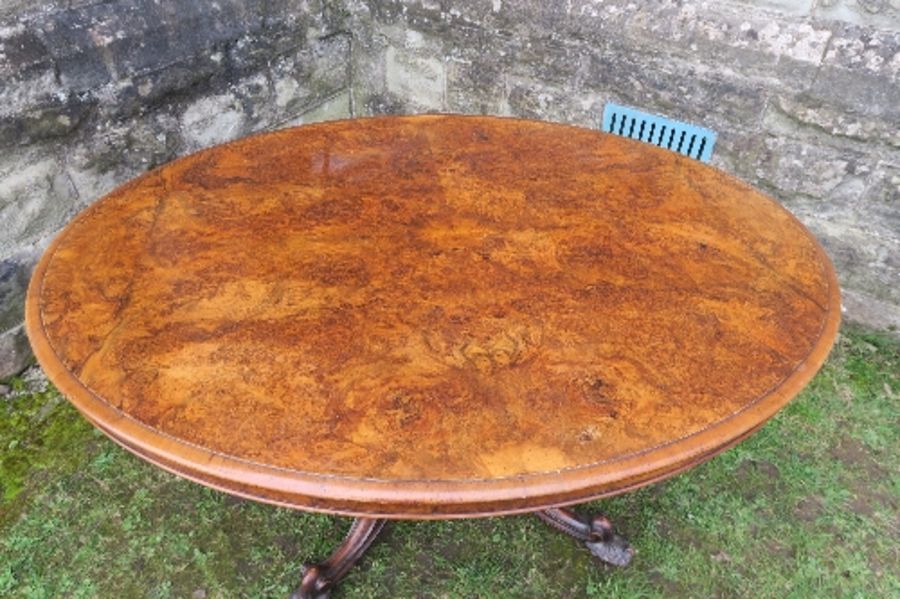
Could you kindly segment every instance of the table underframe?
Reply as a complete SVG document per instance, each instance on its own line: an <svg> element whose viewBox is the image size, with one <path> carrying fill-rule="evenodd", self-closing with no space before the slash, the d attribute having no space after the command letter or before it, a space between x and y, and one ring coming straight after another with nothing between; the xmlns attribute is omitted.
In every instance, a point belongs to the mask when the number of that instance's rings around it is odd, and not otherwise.
<svg viewBox="0 0 900 599"><path fill-rule="evenodd" d="M350 529L340 546L324 561L314 564L304 564L301 572L302 578L300 586L290 599L327 599L335 586L365 553L385 526L388 520L372 518L355 518ZM532 512L545 523L583 543L595 558L603 562L617 566L626 566L630 561L634 552L626 540L615 532L609 518L599 513L586 518L567 508L548 508Z"/></svg>

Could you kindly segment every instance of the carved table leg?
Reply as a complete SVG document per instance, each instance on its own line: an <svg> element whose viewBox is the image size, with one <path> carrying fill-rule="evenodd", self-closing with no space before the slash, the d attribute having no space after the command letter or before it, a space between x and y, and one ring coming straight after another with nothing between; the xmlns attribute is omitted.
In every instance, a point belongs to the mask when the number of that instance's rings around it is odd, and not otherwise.
<svg viewBox="0 0 900 599"><path fill-rule="evenodd" d="M618 566L626 566L633 557L634 551L624 538L614 533L612 525L604 515L595 515L589 521L582 518L569 509L559 508L550 508L534 513L542 520L549 525L583 542L594 556L603 562Z"/></svg>
<svg viewBox="0 0 900 599"><path fill-rule="evenodd" d="M330 596L330 592L337 583L362 556L383 528L386 520L380 519L358 518L353 522L347 535L342 543L327 560L318 564L305 564L301 570L302 580L299 588L290 599L326 599Z"/></svg>

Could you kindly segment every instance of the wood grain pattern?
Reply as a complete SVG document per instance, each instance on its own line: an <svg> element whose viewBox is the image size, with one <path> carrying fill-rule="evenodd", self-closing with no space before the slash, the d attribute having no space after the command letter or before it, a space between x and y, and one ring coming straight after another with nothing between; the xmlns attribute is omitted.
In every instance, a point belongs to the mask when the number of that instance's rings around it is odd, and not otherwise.
<svg viewBox="0 0 900 599"><path fill-rule="evenodd" d="M430 518L526 511L615 493L668 475L713 455L761 424L796 394L824 361L840 320L838 287L831 264L809 232L774 201L719 171L658 148L589 130L545 123L485 117L421 116L341 121L251 137L177 160L116 190L80 214L57 238L36 268L27 303L27 329L39 359L51 378L80 410L111 437L148 460L205 484L266 502L355 515Z"/></svg>

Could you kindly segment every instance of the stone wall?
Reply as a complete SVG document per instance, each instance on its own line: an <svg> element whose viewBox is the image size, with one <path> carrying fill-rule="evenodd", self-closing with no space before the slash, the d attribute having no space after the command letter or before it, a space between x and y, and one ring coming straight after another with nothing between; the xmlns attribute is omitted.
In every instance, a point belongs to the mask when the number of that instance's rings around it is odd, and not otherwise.
<svg viewBox="0 0 900 599"><path fill-rule="evenodd" d="M684 0L573 0L549 2L538 0L395 1L371 0L354 7L357 48L354 57L368 78L355 81L361 108L370 112L447 111L503 114L560 121L598 128L604 102L613 101L714 128L719 136L712 163L770 193L801 218L826 247L836 265L843 288L845 318L896 331L900 326L900 2L894 0L731 0L711 2Z"/></svg>
<svg viewBox="0 0 900 599"><path fill-rule="evenodd" d="M214 2L131 0L32 2L0 0L0 377L20 366L28 353L21 325L22 301L31 266L52 235L79 209L122 181L184 153L259 130L336 117L431 111L516 115L598 127L604 103L611 100L714 128L720 133L712 163L769 192L796 213L824 243L839 269L847 318L894 330L900 325L900 8L899 0L729 0L725 1L527 0L221 0Z"/></svg>
<svg viewBox="0 0 900 599"><path fill-rule="evenodd" d="M148 169L199 148L274 127L349 114L350 36L343 26L345 13L326 2L279 0L220 0L214 2L131 0L75 0L37 3L0 0L0 378L21 368L30 354L22 326L24 294L32 266L54 233L79 210L118 184Z"/></svg>

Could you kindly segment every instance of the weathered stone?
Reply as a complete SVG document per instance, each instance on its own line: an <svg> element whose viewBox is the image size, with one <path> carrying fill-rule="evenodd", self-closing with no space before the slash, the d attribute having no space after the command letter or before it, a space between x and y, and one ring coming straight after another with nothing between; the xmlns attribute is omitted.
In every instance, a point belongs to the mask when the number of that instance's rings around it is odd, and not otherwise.
<svg viewBox="0 0 900 599"><path fill-rule="evenodd" d="M812 14L824 18L866 26L895 31L900 31L900 4L895 0L818 0Z"/></svg>
<svg viewBox="0 0 900 599"><path fill-rule="evenodd" d="M753 80L748 80L697 65L673 60L641 59L627 55L601 54L592 57L590 84L625 103L669 116L717 129L726 134L731 130L755 129L759 126L767 98L766 88Z"/></svg>
<svg viewBox="0 0 900 599"><path fill-rule="evenodd" d="M273 65L271 69L274 91L274 102L282 112L292 115L305 111L326 97L331 96L350 85L350 39L344 35L331 35L313 43L310 47L288 53L280 57Z"/></svg>
<svg viewBox="0 0 900 599"><path fill-rule="evenodd" d="M563 88L552 86L545 86L535 80L513 79L510 83L510 90L507 100L509 111L513 115L575 124L598 129L602 112L602 99L596 94L588 92L584 94L570 94Z"/></svg>
<svg viewBox="0 0 900 599"><path fill-rule="evenodd" d="M748 9L753 10L758 10L762 9L771 11L775 13L794 16L804 16L810 14L812 10L817 4L821 4L822 0L730 0L731 2L743 5Z"/></svg>
<svg viewBox="0 0 900 599"><path fill-rule="evenodd" d="M900 82L895 82L885 77L840 69L823 68L815 83L808 92L810 97L819 99L840 110L874 116L896 124L900 121L900 104L897 100L900 96Z"/></svg>
<svg viewBox="0 0 900 599"><path fill-rule="evenodd" d="M762 149L757 157L756 176L777 188L784 194L797 194L824 199L831 198L838 187L843 186L854 179L865 180L868 187L872 170L872 157L864 145L822 136L821 129L791 117L779 109L778 103L772 103L764 118L764 132L761 138Z"/></svg>
<svg viewBox="0 0 900 599"><path fill-rule="evenodd" d="M43 42L35 31L26 28L20 24L13 27L0 27L0 76L9 79L26 77L36 70L43 70L52 64L46 48Z"/></svg>
<svg viewBox="0 0 900 599"><path fill-rule="evenodd" d="M379 115L402 114L407 112L406 105L403 100L389 92L382 92L378 93L373 93L364 98L363 107L365 114L370 116Z"/></svg>
<svg viewBox="0 0 900 599"><path fill-rule="evenodd" d="M823 243L833 260L844 288L854 290L870 298L900 306L900 264L900 167L887 164L879 164L870 169L867 165L867 174L848 177L826 196L789 200L789 207L804 221Z"/></svg>
<svg viewBox="0 0 900 599"><path fill-rule="evenodd" d="M897 55L900 50L900 22L896 31L882 31L843 23L834 26L834 33L822 61L823 66L855 70L895 79L900 73L900 62Z"/></svg>
<svg viewBox="0 0 900 599"><path fill-rule="evenodd" d="M5 19L9 17L28 17L36 8L33 0L2 0L0 3L0 19ZM51 10L60 4L64 4L65 0L50 0L43 5L37 8L45 10Z"/></svg>
<svg viewBox="0 0 900 599"><path fill-rule="evenodd" d="M286 127L318 122L348 118L352 116L351 109L351 97L348 89L339 93L324 102L305 111L299 116L284 123L283 126Z"/></svg>
<svg viewBox="0 0 900 599"><path fill-rule="evenodd" d="M900 244L876 238L876 243L872 243L873 234L863 223L857 223L858 215L832 220L825 220L817 216L813 218L801 212L800 217L822 243L835 265L843 289L851 289L884 302L897 306L900 302L900 291L895 281L900 280L900 265L894 257L900 249ZM858 267L865 264L865 268Z"/></svg>
<svg viewBox="0 0 900 599"><path fill-rule="evenodd" d="M227 56L228 62L237 73L244 74L251 72L257 69L274 55L273 47L265 37L252 34L244 34L227 46Z"/></svg>
<svg viewBox="0 0 900 599"><path fill-rule="evenodd" d="M0 255L5 255L46 236L61 227L72 214L77 203L77 194L59 161L54 156L39 152L32 152L0 164L0 181L4 182L0 188L0 221L4 225L0 230Z"/></svg>
<svg viewBox="0 0 900 599"><path fill-rule="evenodd" d="M182 115L181 122L182 133L189 148L196 149L216 144L236 138L241 134L244 123L244 115L236 97L230 93L226 93L199 99L188 106Z"/></svg>
<svg viewBox="0 0 900 599"><path fill-rule="evenodd" d="M96 101L90 94L58 93L44 98L36 102L26 110L17 114L0 116L0 145L28 144L63 137L73 132L96 106Z"/></svg>
<svg viewBox="0 0 900 599"><path fill-rule="evenodd" d="M879 217L884 217L895 234L900 238L900 161L893 163L885 161L876 165L871 179L871 183L867 189L864 198Z"/></svg>
<svg viewBox="0 0 900 599"><path fill-rule="evenodd" d="M108 123L98 127L94 134L80 143L72 145L66 159L66 170L80 198L87 203L110 190L110 185L121 182L161 162L168 161L176 155L167 144L168 136L158 122L149 123L139 119L129 125ZM168 126L174 128L179 125L170 122Z"/></svg>
<svg viewBox="0 0 900 599"><path fill-rule="evenodd" d="M5 331L20 325L24 317L23 305L32 267L37 257L32 254L23 253L0 261L0 330Z"/></svg>
<svg viewBox="0 0 900 599"><path fill-rule="evenodd" d="M31 351L22 324L24 317L24 302L27 288L33 267L46 244L46 242L31 246L7 258L0 260L0 379L15 374L24 368L31 359Z"/></svg>
<svg viewBox="0 0 900 599"><path fill-rule="evenodd" d="M49 98L55 97L64 98L68 93L58 85L52 69L47 69L21 80L0 80L0 115L7 121L12 122L20 118L34 107L47 103Z"/></svg>
<svg viewBox="0 0 900 599"><path fill-rule="evenodd" d="M831 33L828 27L805 20L781 17L762 11L749 11L723 3L710 5L704 3L669 0L654 3L612 2L620 10L613 16L607 16L606 6L594 10L601 22L612 21L616 24L609 30L609 23L599 26L579 15L572 15L571 28L578 39L590 39L597 48L609 47L617 54L642 58L653 57L661 60L674 58L727 75L800 89L812 81ZM602 37L598 40L596 30Z"/></svg>
<svg viewBox="0 0 900 599"><path fill-rule="evenodd" d="M900 148L900 129L892 120L862 114L858 111L849 112L822 99L805 94L780 96L776 97L769 105L770 111L780 111L785 118L794 119L799 125L806 125L815 129L812 135L821 135L822 131L832 136L847 138L863 142L871 141L884 143Z"/></svg>
<svg viewBox="0 0 900 599"><path fill-rule="evenodd" d="M884 329L895 334L900 334L900 307L896 304L879 300L864 293L844 287L842 291L842 309L845 317L874 328Z"/></svg>
<svg viewBox="0 0 900 599"><path fill-rule="evenodd" d="M158 4L150 0L119 0L113 2L95 3L53 13L42 31L45 42L57 62L63 84L73 89L85 89L113 81L148 72L202 53L218 44L226 44L261 28L261 9L249 2L229 1L217 2L208 6L182 0Z"/></svg>
<svg viewBox="0 0 900 599"><path fill-rule="evenodd" d="M809 97L819 101L837 111L879 119L885 122L894 129L894 134L888 136L896 140L897 123L900 119L900 32L875 31L862 27L842 24L837 27L828 49L823 58L822 67L808 93Z"/></svg>
<svg viewBox="0 0 900 599"><path fill-rule="evenodd" d="M256 73L240 80L233 84L230 89L237 99L243 110L245 119L244 128L248 131L256 131L270 127L277 121L278 108L273 107L273 86L267 77L261 73Z"/></svg>
<svg viewBox="0 0 900 599"><path fill-rule="evenodd" d="M445 104L445 91L446 79L444 63L438 58L432 57L420 57L402 50L389 47L385 55L385 65L386 87L388 92L404 98L410 104L411 108L422 110L441 110Z"/></svg>
<svg viewBox="0 0 900 599"><path fill-rule="evenodd" d="M763 138L763 152L758 158L755 174L759 182L777 189L783 197L795 194L825 199L840 189L860 189L856 186L846 186L857 177L863 180L869 175L870 169L864 155L848 150L836 150L827 146L814 146L795 139L786 138L776 134L766 133Z"/></svg>
<svg viewBox="0 0 900 599"><path fill-rule="evenodd" d="M214 52L199 59L172 64L158 70L138 75L124 82L114 90L114 94L104 106L105 111L109 112L111 118L120 119L129 118L141 112L158 107L169 108L168 104L177 105L183 103L187 97L210 88L212 80L225 71L222 54Z"/></svg>
<svg viewBox="0 0 900 599"><path fill-rule="evenodd" d="M508 102L507 75L491 59L477 60L472 62L459 60L449 63L447 70L447 107L449 111L461 113L511 115L511 110Z"/></svg>
<svg viewBox="0 0 900 599"><path fill-rule="evenodd" d="M4 378L16 374L26 367L32 358L32 353L30 347L24 328L24 323L6 331L0 332L0 378Z"/></svg>

